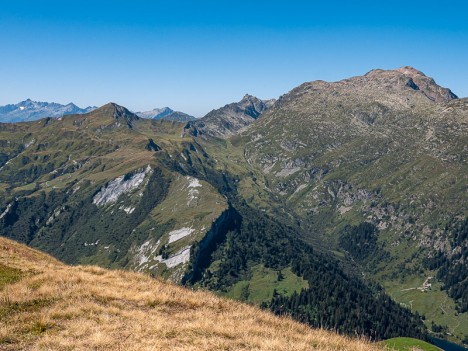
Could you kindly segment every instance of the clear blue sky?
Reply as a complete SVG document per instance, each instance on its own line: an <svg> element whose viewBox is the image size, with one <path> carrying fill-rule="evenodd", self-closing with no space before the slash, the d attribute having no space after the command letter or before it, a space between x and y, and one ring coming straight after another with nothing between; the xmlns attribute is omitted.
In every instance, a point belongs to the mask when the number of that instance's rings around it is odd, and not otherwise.
<svg viewBox="0 0 468 351"><path fill-rule="evenodd" d="M135 111L167 106L200 116L212 109L239 100L246 92L262 98L275 98L303 82L319 79L333 81L365 73L373 68L394 68L409 64L432 76L440 84L450 88L461 97L468 97L468 1L454 0L449 2L415 1L235 1L130 1L31 1L11 0L0 2L0 105L27 99L65 103L72 101L80 106L101 105L112 100Z"/></svg>

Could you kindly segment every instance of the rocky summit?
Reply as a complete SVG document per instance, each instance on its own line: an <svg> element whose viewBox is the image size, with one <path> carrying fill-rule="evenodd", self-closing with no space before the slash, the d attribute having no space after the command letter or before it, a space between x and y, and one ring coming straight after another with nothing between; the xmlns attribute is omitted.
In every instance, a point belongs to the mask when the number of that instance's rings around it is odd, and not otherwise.
<svg viewBox="0 0 468 351"><path fill-rule="evenodd" d="M197 135L204 135L218 137L227 137L235 134L240 130L255 121L259 116L273 105L276 100L261 100L253 96L246 94L239 102L229 104L219 109L214 110L210 112L200 120L187 124L186 129L191 131L192 134Z"/></svg>

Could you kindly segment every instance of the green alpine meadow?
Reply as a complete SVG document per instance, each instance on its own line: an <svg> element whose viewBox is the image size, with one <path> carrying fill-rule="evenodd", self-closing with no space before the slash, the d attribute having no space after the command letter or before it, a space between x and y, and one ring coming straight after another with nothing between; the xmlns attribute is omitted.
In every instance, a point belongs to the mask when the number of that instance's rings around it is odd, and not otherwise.
<svg viewBox="0 0 468 351"><path fill-rule="evenodd" d="M415 68L408 66L390 70L375 69L367 73L335 82L315 81L304 83L273 100L262 100L247 94L241 100L212 111L202 118L173 117L144 118L113 102L89 111L16 123L0 123L0 235L46 253L68 265L93 265L108 269L138 272L157 280L168 280L190 289L210 291L223 298L237 300L308 325L349 336L359 336L393 350L439 349L427 343L439 338L459 345L468 344L468 245L467 194L468 98L460 98ZM0 263L0 287L21 283L23 272ZM14 341L3 337L0 348Z"/></svg>

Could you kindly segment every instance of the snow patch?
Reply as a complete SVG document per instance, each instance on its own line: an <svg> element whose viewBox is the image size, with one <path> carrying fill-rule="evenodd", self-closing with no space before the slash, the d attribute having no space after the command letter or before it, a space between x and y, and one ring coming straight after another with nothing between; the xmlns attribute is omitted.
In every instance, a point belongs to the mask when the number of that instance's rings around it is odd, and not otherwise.
<svg viewBox="0 0 468 351"><path fill-rule="evenodd" d="M190 182L188 186L188 188L195 188L202 187L202 186L199 180L196 178L191 177L187 177L187 178Z"/></svg>
<svg viewBox="0 0 468 351"><path fill-rule="evenodd" d="M151 173L151 167L148 165L146 169L141 172L133 174L129 179L125 179L125 176L121 176L113 180L106 185L101 188L100 192L95 195L92 202L98 206L104 206L104 205L116 202L120 196L126 193L130 192L142 184L147 174Z"/></svg>
<svg viewBox="0 0 468 351"><path fill-rule="evenodd" d="M169 244L176 241L181 239L193 233L194 231L194 229L193 228L189 228L185 227L180 229L169 232L169 238L168 242Z"/></svg>

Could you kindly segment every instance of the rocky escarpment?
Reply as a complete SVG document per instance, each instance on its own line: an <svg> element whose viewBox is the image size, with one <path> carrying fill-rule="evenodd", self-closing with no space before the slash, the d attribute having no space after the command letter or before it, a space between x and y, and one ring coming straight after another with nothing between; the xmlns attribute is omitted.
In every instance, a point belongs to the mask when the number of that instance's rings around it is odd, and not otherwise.
<svg viewBox="0 0 468 351"><path fill-rule="evenodd" d="M255 121L260 115L273 106L275 100L261 100L253 96L246 94L240 102L229 104L219 109L210 112L202 118L196 121L188 123L185 128L185 132L197 136L212 136L222 138L236 134L240 130Z"/></svg>
<svg viewBox="0 0 468 351"><path fill-rule="evenodd" d="M230 207L222 213L213 223L210 229L200 242L197 243L191 250L190 264L182 280L182 283L192 283L200 280L202 275L211 262L212 258L211 256L217 245L225 239L228 231L238 229L241 221L241 217L237 211L234 208Z"/></svg>

